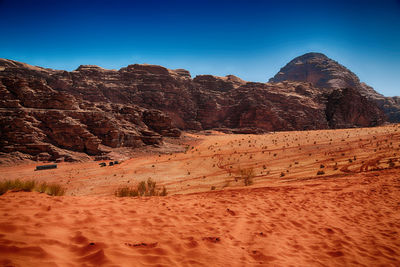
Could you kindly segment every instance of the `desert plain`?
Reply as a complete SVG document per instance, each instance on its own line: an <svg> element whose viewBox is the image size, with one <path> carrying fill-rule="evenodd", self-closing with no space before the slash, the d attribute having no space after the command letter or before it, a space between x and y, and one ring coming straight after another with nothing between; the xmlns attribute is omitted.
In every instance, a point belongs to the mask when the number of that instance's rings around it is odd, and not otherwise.
<svg viewBox="0 0 400 267"><path fill-rule="evenodd" d="M131 158L121 158L118 165L99 167L99 161L76 163L58 163L58 169L35 171L35 162L0 167L0 180L14 179L43 181L60 184L66 188L66 195L57 197L31 192L8 192L0 197L0 266L400 266L400 124L379 127L330 130L275 132L258 135L226 134L214 131L185 133L183 138L170 144L166 141L165 147L181 147L143 153ZM168 196L138 197L115 197L114 192L121 186L132 186L149 178L167 189Z"/></svg>

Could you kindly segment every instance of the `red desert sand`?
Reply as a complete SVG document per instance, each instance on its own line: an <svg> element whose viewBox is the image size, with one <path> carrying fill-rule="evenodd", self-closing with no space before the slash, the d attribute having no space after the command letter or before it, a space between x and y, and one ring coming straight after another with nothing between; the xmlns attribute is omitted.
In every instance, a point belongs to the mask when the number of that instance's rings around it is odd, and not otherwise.
<svg viewBox="0 0 400 267"><path fill-rule="evenodd" d="M186 134L198 139L183 153L155 154L129 159L115 166L99 167L98 162L80 163L63 163L53 170L34 171L34 164L0 167L0 179L31 179L62 184L67 190L65 196L57 197L31 192L8 192L0 197L0 266L400 266L400 124L374 128L273 133L262 135L231 135L214 132L203 134ZM166 186L169 195L165 197L132 197L118 198L113 195L117 187L134 185L150 177L160 186ZM246 179L253 183L249 186L243 185Z"/></svg>

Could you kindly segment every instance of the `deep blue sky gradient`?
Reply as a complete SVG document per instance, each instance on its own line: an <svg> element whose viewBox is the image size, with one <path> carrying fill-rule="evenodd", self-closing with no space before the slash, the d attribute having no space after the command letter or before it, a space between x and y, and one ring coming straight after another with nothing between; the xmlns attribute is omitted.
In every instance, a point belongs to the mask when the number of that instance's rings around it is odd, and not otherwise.
<svg viewBox="0 0 400 267"><path fill-rule="evenodd" d="M239 1L212 0L160 1L151 0L131 1L106 0L92 1L75 1L40 0L34 1L0 0L0 57L25 62L29 64L58 69L74 70L81 64L93 64L108 68L118 69L129 64L142 63L162 65L169 68L186 68L194 76L200 74L210 74L222 76L233 74L246 80L266 82L288 62L295 57L308 52L321 52L344 65L357 74L361 80L372 86L379 92L389 96L400 95L400 0L354 1L307 1L259 1L255 0Z"/></svg>

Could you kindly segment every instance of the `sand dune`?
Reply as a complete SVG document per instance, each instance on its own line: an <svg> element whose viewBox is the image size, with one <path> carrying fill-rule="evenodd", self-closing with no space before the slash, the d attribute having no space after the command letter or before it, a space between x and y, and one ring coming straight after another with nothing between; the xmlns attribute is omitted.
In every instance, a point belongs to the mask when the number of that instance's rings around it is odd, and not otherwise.
<svg viewBox="0 0 400 267"><path fill-rule="evenodd" d="M140 198L90 197L52 197L36 193L8 193L0 198L0 263L7 266L99 266L207 266L251 266L261 264L275 266L349 266L353 265L376 266L398 266L400 259L400 179L398 170L386 170L336 179L321 179L278 186L230 190L162 197Z"/></svg>
<svg viewBox="0 0 400 267"><path fill-rule="evenodd" d="M256 136L215 134L208 136L199 136L200 141L185 153L146 156L129 160L117 166L100 168L97 163L61 164L59 169L33 173L31 165L1 168L1 178L32 178L63 183L68 189L66 197L51 197L40 193L9 192L0 197L0 266L238 266L400 266L400 170L399 157L400 131L398 125L376 128L329 131L291 132ZM170 195L166 197L116 198L111 194L119 184L130 184L150 176L168 188ZM254 173L254 185L244 187L240 169L252 169ZM321 175L315 174L321 170L325 172ZM210 191L212 185L216 190Z"/></svg>

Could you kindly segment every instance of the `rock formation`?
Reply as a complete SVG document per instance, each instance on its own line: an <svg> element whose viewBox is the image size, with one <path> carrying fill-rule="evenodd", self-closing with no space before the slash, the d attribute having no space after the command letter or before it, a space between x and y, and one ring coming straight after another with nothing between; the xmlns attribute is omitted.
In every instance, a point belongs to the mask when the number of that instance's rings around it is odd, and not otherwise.
<svg viewBox="0 0 400 267"><path fill-rule="evenodd" d="M385 121L381 113L383 112L372 102L363 97L357 90L350 88L346 88L344 89L337 89L330 93L327 100L326 111L326 116L328 123L331 128L346 128L362 126L368 124L372 126L376 126L381 124Z"/></svg>
<svg viewBox="0 0 400 267"><path fill-rule="evenodd" d="M271 82L292 81L309 82L315 86L324 90L335 89L352 88L356 90L361 94L377 104L384 112L390 122L400 122L400 101L399 97L386 97L378 93L371 87L361 82L357 76L348 69L337 62L320 53L307 53L292 60L277 73L274 77L269 80Z"/></svg>
<svg viewBox="0 0 400 267"><path fill-rule="evenodd" d="M107 153L109 148L125 147L137 147L150 144L162 144L162 136L180 136L180 130L171 126L171 119L161 111L130 104L120 104L109 101L88 101L64 91L53 89L46 80L52 80L52 75L65 75L61 72L32 67L4 60L2 62L3 70L0 74L0 152L7 153L18 151L32 156L32 159L49 160L62 159L66 161L84 160L90 155L99 155Z"/></svg>
<svg viewBox="0 0 400 267"><path fill-rule="evenodd" d="M10 60L0 59L0 153L19 153L18 157L42 160L85 160L91 155L104 155L114 148L125 147L138 147L148 145L161 145L164 137L180 137L180 130L227 129L232 132L241 133L255 133L267 131L317 129L379 125L384 121L383 114L374 103L365 98L357 86L359 82L345 68L338 71L334 81L323 78L332 68L329 64L317 71L311 71L313 67L306 67L308 74L297 74L284 68L271 83L260 83L246 82L235 76L220 77L209 75L200 75L192 79L190 73L184 69L171 70L161 66L135 64L116 70L109 70L93 65L81 65L76 70L71 72L41 68ZM354 86L356 90L341 89ZM284 81L286 76L295 81ZM284 73L292 73L289 77Z"/></svg>

